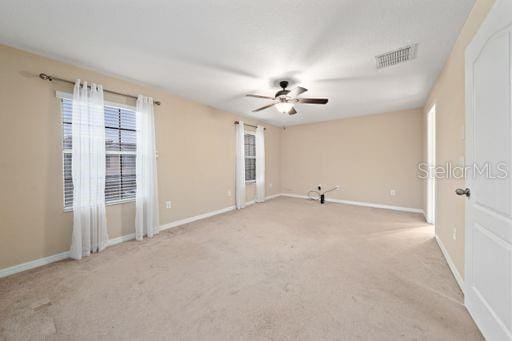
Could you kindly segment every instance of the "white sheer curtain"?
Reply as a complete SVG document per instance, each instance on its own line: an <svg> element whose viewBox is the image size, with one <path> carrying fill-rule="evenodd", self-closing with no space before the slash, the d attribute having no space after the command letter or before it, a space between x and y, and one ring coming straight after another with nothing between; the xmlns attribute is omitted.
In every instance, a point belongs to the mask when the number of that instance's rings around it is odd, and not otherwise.
<svg viewBox="0 0 512 341"><path fill-rule="evenodd" d="M144 235L151 237L159 232L159 217L158 202L157 179L156 148L153 102L152 98L139 95L137 100L136 107L137 148L136 155L136 205L135 234L137 240L142 240Z"/></svg>
<svg viewBox="0 0 512 341"><path fill-rule="evenodd" d="M235 183L236 187L236 192L235 196L236 202L236 208L240 209L245 207L245 154L244 123L240 120L236 127L236 136L235 140L236 148L236 164L235 175L236 179Z"/></svg>
<svg viewBox="0 0 512 341"><path fill-rule="evenodd" d="M103 90L102 86L91 83L89 89L86 81L80 87L80 80L76 80L74 88L72 107L72 169L73 191L73 210L74 214L72 240L70 254L72 258L77 259L87 256L92 252L99 252L107 246L108 239L105 209L105 132Z"/></svg>
<svg viewBox="0 0 512 341"><path fill-rule="evenodd" d="M256 131L255 141L256 153L256 202L265 202L265 152L264 131L264 127L258 125Z"/></svg>

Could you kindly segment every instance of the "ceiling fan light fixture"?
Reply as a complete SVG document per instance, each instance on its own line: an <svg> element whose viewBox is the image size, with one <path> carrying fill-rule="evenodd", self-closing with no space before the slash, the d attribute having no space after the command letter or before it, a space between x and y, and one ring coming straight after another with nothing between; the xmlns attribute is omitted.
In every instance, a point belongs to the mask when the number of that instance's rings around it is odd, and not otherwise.
<svg viewBox="0 0 512 341"><path fill-rule="evenodd" d="M293 107L293 103L284 102L280 102L275 105L277 109L280 113L287 114L291 109Z"/></svg>

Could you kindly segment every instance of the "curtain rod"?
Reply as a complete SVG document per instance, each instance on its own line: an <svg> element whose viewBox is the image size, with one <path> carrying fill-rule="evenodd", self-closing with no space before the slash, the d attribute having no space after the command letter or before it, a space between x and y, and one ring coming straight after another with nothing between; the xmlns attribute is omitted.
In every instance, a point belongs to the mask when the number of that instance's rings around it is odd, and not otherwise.
<svg viewBox="0 0 512 341"><path fill-rule="evenodd" d="M75 82L73 81L68 80L60 78L45 74L46 73L40 73L39 76L41 79L50 81L50 82L55 80L71 84L75 84ZM118 95L130 98L137 99L137 96L132 95L118 92L105 89L102 90L106 92L116 95ZM157 105L161 105L161 101L154 100L154 104Z"/></svg>
<svg viewBox="0 0 512 341"><path fill-rule="evenodd" d="M248 126L250 127L257 128L257 126L249 124L244 123L244 126ZM234 121L235 126L236 125L239 124L239 121ZM266 130L265 126L264 129L265 130Z"/></svg>

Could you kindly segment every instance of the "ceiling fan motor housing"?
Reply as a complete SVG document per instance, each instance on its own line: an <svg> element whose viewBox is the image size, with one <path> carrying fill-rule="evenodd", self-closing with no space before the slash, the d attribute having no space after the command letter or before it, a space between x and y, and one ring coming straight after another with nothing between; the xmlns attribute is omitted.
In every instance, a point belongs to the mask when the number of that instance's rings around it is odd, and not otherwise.
<svg viewBox="0 0 512 341"><path fill-rule="evenodd" d="M279 90L275 95L275 97L276 99L281 96L285 96L291 91L286 89L288 86L289 82L287 81L281 81L279 84L282 89L283 90Z"/></svg>
<svg viewBox="0 0 512 341"><path fill-rule="evenodd" d="M275 97L276 99L282 96L286 96L290 91L291 90L279 90L275 95Z"/></svg>

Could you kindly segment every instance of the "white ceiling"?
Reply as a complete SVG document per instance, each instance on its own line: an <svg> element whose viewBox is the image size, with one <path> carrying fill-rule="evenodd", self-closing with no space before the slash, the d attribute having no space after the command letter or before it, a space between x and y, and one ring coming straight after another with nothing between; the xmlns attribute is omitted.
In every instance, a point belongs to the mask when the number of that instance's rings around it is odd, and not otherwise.
<svg viewBox="0 0 512 341"><path fill-rule="evenodd" d="M89 0L85 1L73 0L1 0L0 5L0 43L33 51L68 62L164 88L175 94L228 111L257 118L280 126L419 107L423 105L475 0L250 0ZM278 90L277 81L287 79L310 90L301 97L328 97L330 102L326 106L302 104L296 107L300 114L289 117L272 108L255 114L249 111L266 104L266 100L243 97L249 93L272 95ZM384 69L376 70L374 56L413 43L419 43L417 60Z"/></svg>

